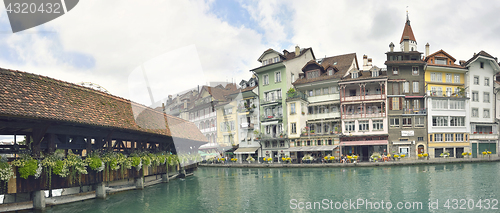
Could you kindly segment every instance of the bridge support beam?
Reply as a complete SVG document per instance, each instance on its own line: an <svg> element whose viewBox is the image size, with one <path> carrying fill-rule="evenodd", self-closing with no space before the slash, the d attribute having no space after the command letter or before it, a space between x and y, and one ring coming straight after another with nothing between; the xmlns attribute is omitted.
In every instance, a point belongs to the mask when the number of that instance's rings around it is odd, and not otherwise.
<svg viewBox="0 0 500 213"><path fill-rule="evenodd" d="M106 198L106 194L105 183L103 182L96 184L96 191L95 189L96 195L96 197L99 198L104 199Z"/></svg>
<svg viewBox="0 0 500 213"><path fill-rule="evenodd" d="M33 208L36 210L44 210L46 208L45 197L45 192L43 190L33 191Z"/></svg>
<svg viewBox="0 0 500 213"><path fill-rule="evenodd" d="M142 177L137 177L139 178L135 178L135 183L136 189L142 189L140 190L144 189L144 178Z"/></svg>

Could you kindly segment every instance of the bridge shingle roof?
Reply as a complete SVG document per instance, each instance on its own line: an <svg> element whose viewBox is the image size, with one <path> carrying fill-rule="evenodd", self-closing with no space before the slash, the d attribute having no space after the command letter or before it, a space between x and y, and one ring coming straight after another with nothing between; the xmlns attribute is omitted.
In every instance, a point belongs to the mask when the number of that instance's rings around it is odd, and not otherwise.
<svg viewBox="0 0 500 213"><path fill-rule="evenodd" d="M47 77L29 73L0 68L0 116L6 116L45 120L51 120L84 124L88 125L122 129L145 133L149 133L206 142L206 138L193 123L174 116L164 114L153 109L126 99L85 87Z"/></svg>

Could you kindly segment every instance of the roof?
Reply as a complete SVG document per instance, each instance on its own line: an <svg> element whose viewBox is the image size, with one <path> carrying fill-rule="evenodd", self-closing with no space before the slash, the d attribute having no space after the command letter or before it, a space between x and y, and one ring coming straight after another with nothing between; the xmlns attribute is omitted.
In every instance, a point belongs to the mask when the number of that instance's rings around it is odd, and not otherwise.
<svg viewBox="0 0 500 213"><path fill-rule="evenodd" d="M13 117L50 121L58 121L102 127L123 129L137 132L154 134L203 141L207 140L193 123L155 110L126 99L81 86L39 75L0 68L0 116ZM134 112L141 112L134 118Z"/></svg>
<svg viewBox="0 0 500 213"><path fill-rule="evenodd" d="M426 57L425 57L424 61L426 61L427 62L430 57L436 56L441 53L442 54L446 55L448 58L452 59L453 63L454 62L457 60L449 54L443 50L442 49L438 51L429 55Z"/></svg>
<svg viewBox="0 0 500 213"><path fill-rule="evenodd" d="M333 67L337 72L330 76L327 72L322 73L319 77L315 78L308 79L304 77L305 78L300 78L295 81L292 85L298 85L306 83L321 81L331 79L339 79L347 73L354 59L357 65L356 53L352 53L324 58L321 63L321 65L326 71L329 67ZM307 65L314 64L311 59L304 67L304 69Z"/></svg>
<svg viewBox="0 0 500 213"><path fill-rule="evenodd" d="M283 52L284 54L279 53L271 48L265 51L264 52L259 58L258 61L261 62L261 60L265 54L266 54L269 52L275 52L280 55L283 59L278 62L274 63L267 64L250 70L250 72L254 71L263 67L270 66L278 63L282 63L282 62L287 60L291 60L298 57L302 56L304 54L310 49L313 59L315 59L314 53L311 47L307 48L305 48L301 49L300 53L297 57L294 51L292 52L286 51L288 50L283 50Z"/></svg>
<svg viewBox="0 0 500 213"><path fill-rule="evenodd" d="M358 78L351 78L351 75L348 75L342 79L342 82L349 81L363 80L370 79L382 79L386 80L387 78L387 72L382 72L380 68L373 69L373 68L369 70L371 71L359 71L359 73L360 73ZM377 71L379 72L379 76L377 77L372 77L372 71Z"/></svg>
<svg viewBox="0 0 500 213"><path fill-rule="evenodd" d="M463 66L467 67L469 64L470 63L477 59L479 56L483 56L495 60L495 58L486 52L482 50L477 54L474 54L474 56L464 63Z"/></svg>
<svg viewBox="0 0 500 213"><path fill-rule="evenodd" d="M404 27L403 33L401 38L400 43L403 42L405 36L408 36L410 40L417 42L416 41L415 36L414 36L410 23L410 19L409 21L408 17Z"/></svg>

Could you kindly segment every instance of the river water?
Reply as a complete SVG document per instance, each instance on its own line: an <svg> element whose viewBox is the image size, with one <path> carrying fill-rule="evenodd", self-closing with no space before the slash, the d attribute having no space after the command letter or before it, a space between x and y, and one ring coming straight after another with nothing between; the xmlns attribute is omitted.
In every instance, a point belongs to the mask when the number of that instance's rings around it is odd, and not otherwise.
<svg viewBox="0 0 500 213"><path fill-rule="evenodd" d="M432 165L350 168L289 168L271 169L237 168L199 168L194 175L184 179L174 180L167 184L159 184L140 190L129 191L111 195L105 200L97 199L47 208L47 212L114 212L118 213L131 212L307 212L311 211L328 212L336 211L359 212L470 212L500 212L498 201L500 197L500 162L487 163Z"/></svg>

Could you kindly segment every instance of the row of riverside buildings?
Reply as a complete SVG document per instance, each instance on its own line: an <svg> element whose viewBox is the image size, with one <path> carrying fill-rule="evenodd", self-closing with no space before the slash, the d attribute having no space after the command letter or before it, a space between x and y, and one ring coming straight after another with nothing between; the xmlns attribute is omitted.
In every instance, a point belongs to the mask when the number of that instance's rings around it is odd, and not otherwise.
<svg viewBox="0 0 500 213"><path fill-rule="evenodd" d="M417 50L417 42L407 17L398 50L391 41L386 57L385 68L380 68L372 64L372 59L364 55L361 68L354 53L316 59L312 48L301 48L296 46L294 51L279 52L272 49L265 50L258 60L262 65L250 70L252 77L248 80L242 80L238 85L230 83L213 86L202 86L174 97L170 96L163 108L164 112L194 122L210 143L200 148L208 153L215 151L233 154L242 162L249 156L256 158L273 157L275 161L280 161L281 157L289 156L296 162L300 162L303 156L310 155L317 158L328 155L338 156L356 154L365 162L375 152L382 154L405 154L410 158L417 158L418 154L428 153L431 158L440 157L442 153L449 153L450 157L460 158L464 152L471 152L474 158L487 149L495 155L498 149L500 109L500 95L497 95L500 85L496 80L500 72L499 64L496 58L485 52L474 53L472 59L458 61L443 49L429 55L430 44L425 44L425 55Z"/></svg>

